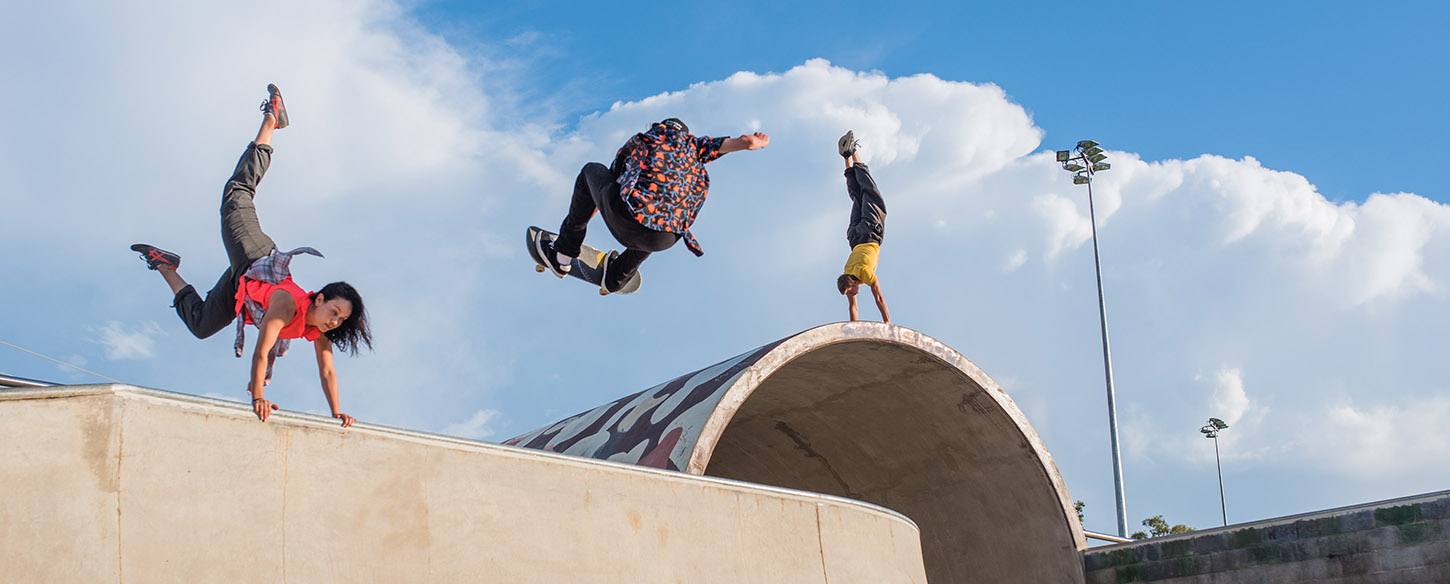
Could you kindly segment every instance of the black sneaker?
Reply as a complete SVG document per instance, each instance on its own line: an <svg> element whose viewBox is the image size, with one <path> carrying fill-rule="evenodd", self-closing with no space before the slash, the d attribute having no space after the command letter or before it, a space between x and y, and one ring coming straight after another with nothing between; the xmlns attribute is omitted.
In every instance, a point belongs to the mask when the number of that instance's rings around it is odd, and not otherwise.
<svg viewBox="0 0 1450 584"><path fill-rule="evenodd" d="M565 263L560 263L557 258L558 255L554 248L554 241L541 237L536 240L536 250L540 258L544 260L545 264L557 277L562 278L570 273L572 266L572 261Z"/></svg>
<svg viewBox="0 0 1450 584"><path fill-rule="evenodd" d="M838 141L838 152L844 158L849 158L856 153L859 145L859 141L855 139L854 134L852 130L848 130Z"/></svg>
<svg viewBox="0 0 1450 584"><path fill-rule="evenodd" d="M269 84L267 87L269 94L269 98L262 103L260 107L261 111L267 115L272 115L276 123L276 129L281 129L286 128L289 124L289 120L285 106L279 88L274 84Z"/></svg>
<svg viewBox="0 0 1450 584"><path fill-rule="evenodd" d="M178 268L181 260L180 255L146 244L138 244L130 245L130 249L139 253L141 258L146 261L148 269L155 270L162 266L166 266L174 270Z"/></svg>
<svg viewBox="0 0 1450 584"><path fill-rule="evenodd" d="M636 289L639 276L638 268L628 274L618 273L617 261L621 254L617 251L611 251L605 259L601 269L601 295L611 294L634 285Z"/></svg>
<svg viewBox="0 0 1450 584"><path fill-rule="evenodd" d="M619 283L615 281L611 287L610 268L614 266L615 262L620 254L616 251L611 251L602 259L599 267L600 271L600 295L603 296L619 290L623 286Z"/></svg>

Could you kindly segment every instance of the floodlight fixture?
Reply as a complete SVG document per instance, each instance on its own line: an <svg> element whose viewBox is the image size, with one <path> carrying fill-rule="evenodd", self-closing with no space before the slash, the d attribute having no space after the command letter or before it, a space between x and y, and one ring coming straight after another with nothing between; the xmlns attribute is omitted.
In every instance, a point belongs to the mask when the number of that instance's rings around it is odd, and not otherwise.
<svg viewBox="0 0 1450 584"><path fill-rule="evenodd" d="M1096 147L1100 144L1092 140L1082 140L1077 143L1077 147L1080 149L1086 149Z"/></svg>
<svg viewBox="0 0 1450 584"><path fill-rule="evenodd" d="M1057 150L1056 153L1056 162L1066 162L1070 159L1071 155L1071 150Z"/></svg>
<svg viewBox="0 0 1450 584"><path fill-rule="evenodd" d="M1223 420L1216 418L1209 418L1208 422L1200 428L1200 432L1204 434L1206 438L1217 438L1219 431L1220 431L1229 427Z"/></svg>
<svg viewBox="0 0 1450 584"><path fill-rule="evenodd" d="M1089 184L1090 180L1088 176L1081 174L1076 174L1073 179L1073 184L1078 185Z"/></svg>
<svg viewBox="0 0 1450 584"><path fill-rule="evenodd" d="M1087 158L1089 162L1096 163L1101 162L1107 158L1106 154L1100 153L1088 156Z"/></svg>
<svg viewBox="0 0 1450 584"><path fill-rule="evenodd" d="M1110 169L1112 166L1108 163L1097 163L1092 165L1092 171L1097 172L1105 171Z"/></svg>
<svg viewBox="0 0 1450 584"><path fill-rule="evenodd" d="M1082 150L1083 155L1090 157L1099 154L1103 153L1105 151L1101 147L1093 146L1095 147L1087 148Z"/></svg>
<svg viewBox="0 0 1450 584"><path fill-rule="evenodd" d="M1077 172L1085 170L1085 167L1081 165L1072 163L1068 163L1063 166L1064 170L1071 172Z"/></svg>

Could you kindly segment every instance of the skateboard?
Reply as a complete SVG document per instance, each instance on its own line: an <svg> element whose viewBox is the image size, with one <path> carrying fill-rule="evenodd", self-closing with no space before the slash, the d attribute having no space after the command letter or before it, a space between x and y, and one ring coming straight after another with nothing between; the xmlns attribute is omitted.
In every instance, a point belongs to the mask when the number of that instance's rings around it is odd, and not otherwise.
<svg viewBox="0 0 1450 584"><path fill-rule="evenodd" d="M602 287L603 271L601 265L609 252L602 251L587 245L581 245L580 255L572 261L569 276L589 283L600 288L600 295L606 294ZM548 271L544 259L539 256L537 242L541 239L545 241L552 241L557 238L557 234L531 225L526 232L526 244L530 257L534 260L536 272L542 273ZM637 270L634 276L613 294L631 294L640 288L642 281L642 275Z"/></svg>

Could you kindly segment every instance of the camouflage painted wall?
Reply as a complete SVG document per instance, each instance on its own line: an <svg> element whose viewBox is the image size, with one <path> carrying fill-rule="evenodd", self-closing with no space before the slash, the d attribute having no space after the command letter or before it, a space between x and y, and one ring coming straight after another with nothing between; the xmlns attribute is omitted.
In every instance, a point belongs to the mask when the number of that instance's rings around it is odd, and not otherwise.
<svg viewBox="0 0 1450 584"><path fill-rule="evenodd" d="M689 457L705 423L725 393L744 372L783 341L777 341L735 357L563 420L552 425L506 440L503 444L679 471L687 467Z"/></svg>

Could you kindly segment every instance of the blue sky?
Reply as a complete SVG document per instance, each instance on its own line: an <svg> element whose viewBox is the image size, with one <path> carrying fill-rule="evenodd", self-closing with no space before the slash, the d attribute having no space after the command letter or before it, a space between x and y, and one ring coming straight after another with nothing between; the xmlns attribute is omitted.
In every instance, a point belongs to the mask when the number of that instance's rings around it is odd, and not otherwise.
<svg viewBox="0 0 1450 584"><path fill-rule="evenodd" d="M255 107L268 81L283 86L293 113L258 201L264 227L284 247L313 244L329 257L293 265L304 288L346 278L361 289L376 320L377 351L339 362L344 408L363 421L500 440L846 314L832 283L844 259L845 200L833 140L854 127L892 208L880 273L896 320L955 346L1003 385L1039 431L1076 497L1088 502L1088 529L1112 530L1112 499L1085 197L1044 153L1090 136L1112 148L1114 169L1096 182L1132 521L1154 513L1202 527L1218 519L1212 450L1195 430L1211 414L1234 424L1223 440L1230 520L1239 521L1446 488L1450 484L1446 339L1450 334L1450 186L1438 168L1445 75L1444 6L1428 3L1379 7L1326 3L1288 5L1120 3L1067 18L1046 4L994 9L735 3L617 13L534 4L272 3L241 6L106 6L61 2L28 7L0 25L0 62L18 88L0 99L17 116L0 143L0 247L9 250L0 337L139 385L240 399L247 380L225 334L196 342L173 317L164 285L125 249L142 240L182 252L184 277L208 284L222 264L213 199L257 122ZM695 229L708 254L700 259L678 249L650 258L639 295L601 299L585 288L535 274L519 243L527 224L556 225L579 165L607 158L630 132L673 114L704 134L772 133L772 147L712 163L712 195ZM305 353L283 359L268 395L290 410L322 410L314 369ZM0 347L0 372L67 382L95 380ZM1093 72L1067 65L1068 50L1100 62ZM589 242L610 245L596 224Z"/></svg>
<svg viewBox="0 0 1450 584"><path fill-rule="evenodd" d="M1350 2L1108 2L1069 9L1053 3L879 3L797 2L660 3L646 11L602 10L596 5L528 1L483 7L473 2L425 2L416 8L421 20L445 36L466 43L489 37L526 41L524 53L548 65L532 81L543 94L569 89L568 113L583 113L741 71L781 71L812 57L824 57L841 66L898 75L929 73L948 79L996 83L1026 107L1046 133L1046 145L1067 145L1087 136L1153 158L1186 158L1209 152L1232 157L1251 155L1276 168L1294 168L1334 200L1361 198L1371 192L1411 191L1442 201L1450 200L1450 176L1440 170L1450 119L1435 114L1450 86L1450 71L1431 58L1450 47L1443 33L1450 7L1436 2L1406 2L1372 7ZM634 31L649 28L644 41L630 42Z"/></svg>

